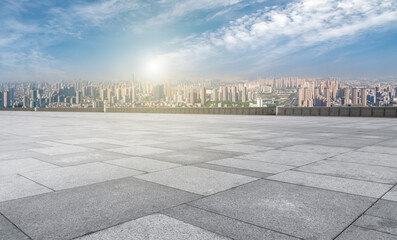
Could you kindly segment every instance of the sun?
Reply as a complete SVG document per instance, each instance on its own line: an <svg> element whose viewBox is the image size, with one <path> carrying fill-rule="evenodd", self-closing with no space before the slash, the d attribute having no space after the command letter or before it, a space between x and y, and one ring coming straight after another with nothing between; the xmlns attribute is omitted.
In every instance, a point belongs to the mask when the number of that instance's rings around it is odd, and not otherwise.
<svg viewBox="0 0 397 240"><path fill-rule="evenodd" d="M146 65L146 71L148 75L153 76L157 76L161 74L162 70L162 65L160 60L158 59L153 59L149 61L148 61Z"/></svg>

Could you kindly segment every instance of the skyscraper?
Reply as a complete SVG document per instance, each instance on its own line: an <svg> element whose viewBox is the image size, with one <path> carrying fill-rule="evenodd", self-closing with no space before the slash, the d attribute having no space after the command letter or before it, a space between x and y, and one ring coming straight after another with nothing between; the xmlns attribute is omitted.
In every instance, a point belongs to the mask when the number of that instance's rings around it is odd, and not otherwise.
<svg viewBox="0 0 397 240"><path fill-rule="evenodd" d="M353 88L352 91L352 104L353 104L357 105L358 103L358 88Z"/></svg>
<svg viewBox="0 0 397 240"><path fill-rule="evenodd" d="M361 105L363 106L367 106L367 92L366 88L361 88Z"/></svg>
<svg viewBox="0 0 397 240"><path fill-rule="evenodd" d="M200 98L202 107L206 106L206 88L204 87L202 87L200 93Z"/></svg>

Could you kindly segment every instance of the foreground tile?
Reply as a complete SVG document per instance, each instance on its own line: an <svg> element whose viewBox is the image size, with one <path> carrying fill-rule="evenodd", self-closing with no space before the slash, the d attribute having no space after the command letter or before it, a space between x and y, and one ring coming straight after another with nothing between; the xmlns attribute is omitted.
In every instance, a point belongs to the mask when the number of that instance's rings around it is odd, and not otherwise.
<svg viewBox="0 0 397 240"><path fill-rule="evenodd" d="M83 164L88 163L97 162L130 157L127 155L113 152L103 151L89 151L91 152L76 153L51 156L44 155L38 156L35 158L60 166L71 166Z"/></svg>
<svg viewBox="0 0 397 240"><path fill-rule="evenodd" d="M180 240L193 239L200 240L226 240L227 238L200 228L161 214L156 214L144 217L128 222L79 238L79 240L106 240L110 239L115 240L129 240L127 239L136 240L159 239Z"/></svg>
<svg viewBox="0 0 397 240"><path fill-rule="evenodd" d="M146 158L140 157L129 157L131 158L126 158L108 161L105 163L107 163L120 166L138 170L140 171L149 172L154 172L171 168L174 168L182 165L178 164L172 163Z"/></svg>
<svg viewBox="0 0 397 240"><path fill-rule="evenodd" d="M390 189L393 185L382 184L351 179L342 178L330 176L309 173L294 171L288 171L268 177L267 179L290 183L307 186L320 188L330 190L342 192L375 198L379 198Z"/></svg>
<svg viewBox="0 0 397 240"><path fill-rule="evenodd" d="M297 145L284 148L280 149L282 150L295 151L299 152L312 153L316 153L325 155L329 157L332 156L343 153L348 152L353 150L352 148L340 147L333 147L320 145L308 144L304 144L300 145Z"/></svg>
<svg viewBox="0 0 397 240"><path fill-rule="evenodd" d="M219 171L224 172L241 175L248 176L256 178L264 178L272 175L274 174L255 171L245 169L229 167L219 165L204 163L193 164L192 166L204 168Z"/></svg>
<svg viewBox="0 0 397 240"><path fill-rule="evenodd" d="M384 200L379 200L376 204L369 209L369 210L365 213L369 215L378 217L392 220L397 221L397 202Z"/></svg>
<svg viewBox="0 0 397 240"><path fill-rule="evenodd" d="M64 167L55 169L38 171L26 173L22 175L48 187L55 190L59 190L64 189L87 185L100 182L121 178L137 175L142 173L142 172L134 170L103 163L91 163L87 164L69 167Z"/></svg>
<svg viewBox="0 0 397 240"><path fill-rule="evenodd" d="M52 156L57 155L75 153L79 153L83 152L92 151L92 149L88 148L81 147L77 146L73 146L64 144L60 144L62 145L42 148L38 148L30 149L30 150L35 152Z"/></svg>
<svg viewBox="0 0 397 240"><path fill-rule="evenodd" d="M215 233L238 240L247 240L245 239L256 240L270 239L279 240L296 240L296 238L266 229L262 228L240 221L220 215L197 208L192 206L186 205L182 205L174 208L168 209L162 213L172 217Z"/></svg>
<svg viewBox="0 0 397 240"><path fill-rule="evenodd" d="M278 182L259 180L240 187L204 198L190 203L194 206L266 228L302 238L311 239L330 239L334 237L344 229L370 206L376 199L341 193Z"/></svg>
<svg viewBox="0 0 397 240"><path fill-rule="evenodd" d="M90 143L82 144L78 145L87 148L92 148L100 150L108 149L119 148L124 147L121 145L112 144L103 142L98 142L96 143Z"/></svg>
<svg viewBox="0 0 397 240"><path fill-rule="evenodd" d="M153 145L151 146L164 149L175 150L180 150L178 151L189 149L199 149L205 147L211 146L214 144L202 142L188 141L180 141L178 142L172 142L164 143Z"/></svg>
<svg viewBox="0 0 397 240"><path fill-rule="evenodd" d="M34 239L41 240L71 239L89 233L93 232L160 211L198 198L198 195L188 193L174 189L132 178L126 178L117 180L46 194L0 203L0 211L26 233Z"/></svg>
<svg viewBox="0 0 397 240"><path fill-rule="evenodd" d="M5 218L0 214L0 240L28 240L29 238L22 232L11 223Z"/></svg>
<svg viewBox="0 0 397 240"><path fill-rule="evenodd" d="M376 165L388 167L392 167L397 168L397 162L394 155L378 153L353 151L355 152L350 152L335 156L329 159L330 160L334 160L344 162L349 162L365 164L372 165Z"/></svg>
<svg viewBox="0 0 397 240"><path fill-rule="evenodd" d="M371 229L377 231L383 232L396 235L396 239L397 237L397 221L372 216L368 215L364 215L358 219L354 224L356 226L362 227L367 229Z"/></svg>
<svg viewBox="0 0 397 240"><path fill-rule="evenodd" d="M360 148L358 151L368 152L379 153L395 155L397 155L397 148L393 147L374 146L373 146L366 146L368 147Z"/></svg>
<svg viewBox="0 0 397 240"><path fill-rule="evenodd" d="M392 184L394 185L397 181L397 169L393 168L378 166L374 166L362 164L344 162L334 161L320 161L304 166L300 167L296 170L306 172L317 173L335 176L340 177L350 178L360 180L377 182L379 183Z"/></svg>
<svg viewBox="0 0 397 240"><path fill-rule="evenodd" d="M392 189L386 194L385 195L383 198L383 199L392 201L396 201L397 203L397 187L395 187Z"/></svg>
<svg viewBox="0 0 397 240"><path fill-rule="evenodd" d="M230 152L247 153L251 153L256 152L269 150L274 148L270 147L266 147L254 145L234 144L228 144L226 145L221 145L209 147L206 148L208 149L222 151Z"/></svg>
<svg viewBox="0 0 397 240"><path fill-rule="evenodd" d="M19 173L29 172L32 171L48 169L57 168L57 166L44 162L38 160L33 158L28 158L24 159L21 159L5 161L0 161L0 176L5 175L13 175Z"/></svg>
<svg viewBox="0 0 397 240"><path fill-rule="evenodd" d="M396 240L397 236L385 233L372 230L354 226L350 226L347 230L342 233L336 240L387 240Z"/></svg>
<svg viewBox="0 0 397 240"><path fill-rule="evenodd" d="M234 158L229 158L225 159L216 160L208 162L208 163L213 164L231 167L245 169L254 171L258 171L268 173L279 173L293 168L295 167L283 165L256 161L246 160Z"/></svg>
<svg viewBox="0 0 397 240"><path fill-rule="evenodd" d="M10 200L31 196L44 193L52 192L51 190L30 180L29 180L24 177L16 175L10 175L6 176L0 177L0 202Z"/></svg>
<svg viewBox="0 0 397 240"><path fill-rule="evenodd" d="M144 156L148 158L155 159L170 162L182 164L193 164L203 162L205 162L217 159L221 159L225 158L234 157L235 155L228 153L223 152L211 151L197 150L192 149L188 150L180 151L175 151L170 153L164 154L160 154L150 155Z"/></svg>
<svg viewBox="0 0 397 240"><path fill-rule="evenodd" d="M251 160L260 161L278 164L293 166L300 166L305 165L309 163L315 162L326 158L327 157L321 154L301 152L286 151L278 150L272 150L264 152L259 152L245 155L237 156L236 158L246 159Z"/></svg>
<svg viewBox="0 0 397 240"><path fill-rule="evenodd" d="M255 180L257 179L255 178L222 172L202 168L187 166L184 167L176 168L163 171L136 176L137 178L157 183L186 191L203 195L210 195L214 193L226 190Z"/></svg>
<svg viewBox="0 0 397 240"><path fill-rule="evenodd" d="M231 144L242 143L247 142L252 140L247 139L243 139L239 138L240 139L234 138L206 138L208 139L204 139L194 140L197 142L207 143L216 144Z"/></svg>
<svg viewBox="0 0 397 240"><path fill-rule="evenodd" d="M143 156L153 154L162 154L172 152L171 150L164 149L151 147L145 146L136 146L132 147L126 147L122 148L110 149L108 151L124 154L128 155L137 156Z"/></svg>

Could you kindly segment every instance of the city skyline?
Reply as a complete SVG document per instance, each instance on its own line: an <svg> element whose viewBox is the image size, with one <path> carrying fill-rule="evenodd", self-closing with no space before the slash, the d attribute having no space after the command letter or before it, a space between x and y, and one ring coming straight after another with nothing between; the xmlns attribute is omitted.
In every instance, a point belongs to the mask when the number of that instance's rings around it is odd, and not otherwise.
<svg viewBox="0 0 397 240"><path fill-rule="evenodd" d="M0 21L4 27L0 31L0 82L25 81L52 81L81 79L90 81L127 80L133 75L140 80L158 81L192 79L250 79L289 76L305 77L324 76L359 79L357 78L396 79L397 45L394 40L397 35L397 2L390 0L383 1L355 0L332 0L316 1L308 0L282 1L264 0L166 1L114 0L59 2L47 1L33 2L5 0L0 3Z"/></svg>

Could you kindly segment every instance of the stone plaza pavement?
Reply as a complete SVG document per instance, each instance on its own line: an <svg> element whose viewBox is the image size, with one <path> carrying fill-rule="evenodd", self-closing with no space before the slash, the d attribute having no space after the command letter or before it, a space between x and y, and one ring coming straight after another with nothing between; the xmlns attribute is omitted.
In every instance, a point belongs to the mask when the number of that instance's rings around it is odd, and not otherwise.
<svg viewBox="0 0 397 240"><path fill-rule="evenodd" d="M171 240L200 239L361 239L397 239L397 119L377 118L294 117L268 116L135 114L99 113L14 112L0 111L0 239L77 239L81 240L96 239L167 239Z"/></svg>

